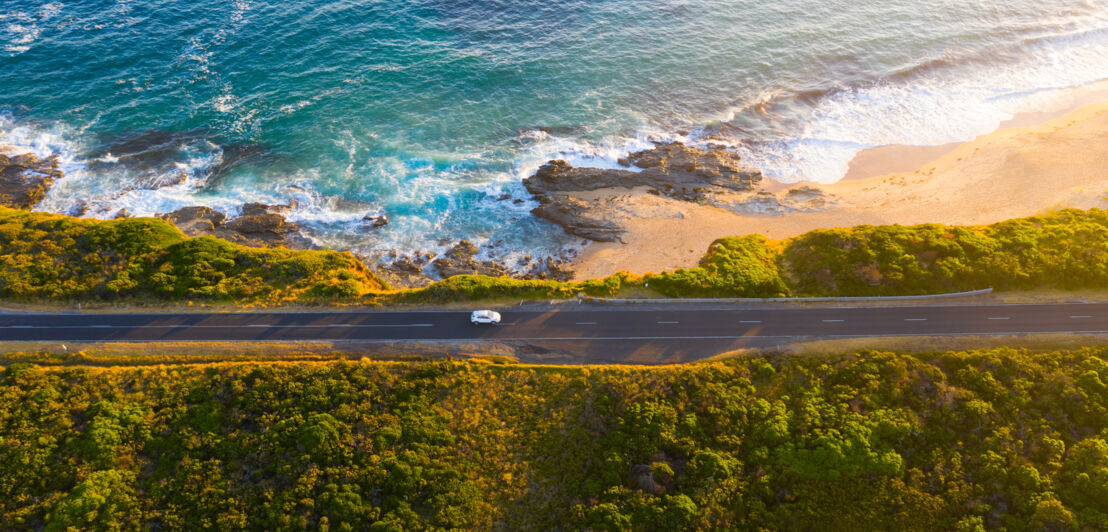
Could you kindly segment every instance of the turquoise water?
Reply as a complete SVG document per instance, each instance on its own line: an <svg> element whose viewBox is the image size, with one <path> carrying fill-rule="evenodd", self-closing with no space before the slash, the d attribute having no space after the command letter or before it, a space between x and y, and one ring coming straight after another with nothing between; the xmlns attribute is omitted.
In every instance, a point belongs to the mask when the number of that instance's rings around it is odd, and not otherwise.
<svg viewBox="0 0 1108 532"><path fill-rule="evenodd" d="M887 144L942 144L988 132L1015 113L1061 99L1062 90L1108 79L1108 3L1090 0L933 0L929 2L820 0L399 1L113 0L57 1L5 0L0 9L0 143L61 157L67 176L37 208L61 213L87 208L86 216L109 217L121 208L144 215L202 203L231 213L246 201L295 204L289 217L304 224L321 245L358 251L440 249L449 240L465 238L524 253L540 253L581 244L528 214L532 204L519 181L549 158L603 167L654 139L725 143L776 180L832 182L841 178L851 157L861 149ZM372 232L360 220L368 213L386 213L393 223Z"/></svg>

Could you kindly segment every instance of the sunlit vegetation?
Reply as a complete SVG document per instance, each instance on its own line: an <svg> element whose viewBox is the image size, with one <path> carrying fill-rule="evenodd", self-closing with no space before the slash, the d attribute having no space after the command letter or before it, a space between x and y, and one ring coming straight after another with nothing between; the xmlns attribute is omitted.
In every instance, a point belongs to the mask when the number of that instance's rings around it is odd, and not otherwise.
<svg viewBox="0 0 1108 532"><path fill-rule="evenodd" d="M1037 354L1004 349L917 355L870 352L831 356L738 359L676 367L552 367L470 362L290 362L95 368L14 364L0 371L0 529L375 530L472 529L535 530L697 530L701 529L892 530L1104 530L1108 519L1108 349L1089 348Z"/></svg>
<svg viewBox="0 0 1108 532"><path fill-rule="evenodd" d="M698 267L641 276L621 272L606 278L574 282L497 278L469 275L454 277L421 289L390 290L365 266L349 253L248 248L213 238L187 238L167 222L146 218L106 221L89 220L0 208L0 299L30 301L190 300L261 304L306 303L386 304L403 303L435 303L489 299L544 299L619 295L629 289L676 297L754 297L908 295L992 288L999 290L1048 289L1078 289L1108 286L1108 210L1064 210L1048 215L1011 220L987 226L866 226L819 230L779 242L756 235L722 238L713 243Z"/></svg>
<svg viewBox="0 0 1108 532"><path fill-rule="evenodd" d="M218 300L246 303L277 303L352 299L384 289L383 285L361 262L348 253L248 248L210 237L189 238L165 221L147 218L100 221L0 208L0 297L10 300L60 300L64 301L128 299L165 300Z"/></svg>
<svg viewBox="0 0 1108 532"><path fill-rule="evenodd" d="M972 290L990 287L1000 290L1037 289L1078 289L1108 286L1108 211L1093 209L1086 211L1069 209L1042 216L1015 219L985 226L946 226L941 224L872 226L815 230L781 242L770 242L757 235L716 240L698 268L647 276L648 283L668 295L746 296L750 297L908 295Z"/></svg>
<svg viewBox="0 0 1108 532"><path fill-rule="evenodd" d="M1014 219L986 226L946 226L935 224L911 226L868 226L814 231L787 241L781 259L782 268L794 292L813 295L834 294L868 295L909 294L976 289L991 286L999 290L1052 288L1075 289L1108 286L1108 211L1093 209L1086 211L1067 209L1048 215Z"/></svg>

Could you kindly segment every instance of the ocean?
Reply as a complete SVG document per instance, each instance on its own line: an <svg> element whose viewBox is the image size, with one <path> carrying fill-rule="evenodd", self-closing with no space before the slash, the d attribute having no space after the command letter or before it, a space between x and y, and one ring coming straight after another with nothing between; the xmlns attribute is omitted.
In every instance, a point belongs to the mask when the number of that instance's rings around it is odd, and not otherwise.
<svg viewBox="0 0 1108 532"><path fill-rule="evenodd" d="M1100 0L873 0L592 0L280 0L5 0L0 6L0 144L60 158L65 176L35 209L107 218L124 208L134 215L150 215L201 204L232 214L246 201L291 205L290 215L318 245L365 254L388 249L440 251L461 238L492 247L502 254L553 254L583 243L529 213L534 204L520 182L547 160L560 158L580 166L617 166L616 158L660 140L729 145L772 180L833 182L845 175L850 159L864 149L888 144L935 145L972 139L1024 110L1037 109L1063 98L1066 91L1108 79L1108 3ZM391 224L373 230L362 221L367 214L387 214Z"/></svg>

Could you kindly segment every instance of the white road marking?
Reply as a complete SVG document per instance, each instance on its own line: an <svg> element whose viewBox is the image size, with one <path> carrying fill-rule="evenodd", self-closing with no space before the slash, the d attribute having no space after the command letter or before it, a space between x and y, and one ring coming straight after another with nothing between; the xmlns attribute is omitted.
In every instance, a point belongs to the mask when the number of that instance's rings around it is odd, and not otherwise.
<svg viewBox="0 0 1108 532"><path fill-rule="evenodd" d="M114 328L114 326L110 325L93 325L90 327L95 328Z"/></svg>
<svg viewBox="0 0 1108 532"><path fill-rule="evenodd" d="M598 323L596 322L577 322L574 324L579 325L595 325Z"/></svg>
<svg viewBox="0 0 1108 532"><path fill-rule="evenodd" d="M835 319L831 320L825 319L826 320L822 320L822 322L827 323L840 323L845 321L846 320L839 319Z"/></svg>
<svg viewBox="0 0 1108 532"><path fill-rule="evenodd" d="M677 324L680 322L676 321L659 321L656 323L661 324Z"/></svg>
<svg viewBox="0 0 1108 532"><path fill-rule="evenodd" d="M1089 319L1094 317L1090 315L1076 315L1074 316L1070 316L1071 319Z"/></svg>
<svg viewBox="0 0 1108 532"><path fill-rule="evenodd" d="M756 320L747 320L745 321L741 321L738 323L745 324L758 324L763 322Z"/></svg>
<svg viewBox="0 0 1108 532"><path fill-rule="evenodd" d="M433 324L410 324L409 327L433 327Z"/></svg>
<svg viewBox="0 0 1108 532"><path fill-rule="evenodd" d="M905 318L904 321L927 321L927 319L925 318Z"/></svg>
<svg viewBox="0 0 1108 532"><path fill-rule="evenodd" d="M989 317L988 320L1006 320L1010 319L1010 317Z"/></svg>

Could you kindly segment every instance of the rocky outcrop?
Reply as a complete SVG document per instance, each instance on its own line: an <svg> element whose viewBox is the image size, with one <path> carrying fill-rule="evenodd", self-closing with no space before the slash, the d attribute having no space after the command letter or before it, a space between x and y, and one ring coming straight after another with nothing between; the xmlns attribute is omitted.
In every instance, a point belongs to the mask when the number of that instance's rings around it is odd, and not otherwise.
<svg viewBox="0 0 1108 532"><path fill-rule="evenodd" d="M56 157L41 159L31 154L11 155L0 153L0 205L15 208L28 209L42 200L55 181L62 178L63 174L58 168L58 161Z"/></svg>
<svg viewBox="0 0 1108 532"><path fill-rule="evenodd" d="M621 188L650 187L661 194L693 201L704 192L714 188L735 192L750 191L763 179L758 170L742 165L739 155L719 146L705 149L691 148L680 142L657 144L655 148L630 154L619 161L622 165L641 169L633 170L587 168L575 168L564 161L552 161L541 167L536 174L523 182L531 194L540 195L545 193Z"/></svg>
<svg viewBox="0 0 1108 532"><path fill-rule="evenodd" d="M362 219L364 223L368 225L372 229L376 229L387 225L391 222L386 214L367 214Z"/></svg>
<svg viewBox="0 0 1108 532"><path fill-rule="evenodd" d="M706 203L740 214L774 215L778 216L791 213L816 212L839 206L839 198L816 187L805 185L801 185L776 194L765 190L754 193L723 195L713 195L707 198Z"/></svg>
<svg viewBox="0 0 1108 532"><path fill-rule="evenodd" d="M180 228L188 236L211 236L252 247L276 247L281 246L297 248L311 247L311 242L299 235L300 227L294 223L287 222L286 217L278 213L285 206L275 206L256 203L251 203L243 206L238 217L228 220L224 214L208 207L198 206L187 207L159 216Z"/></svg>
<svg viewBox="0 0 1108 532"><path fill-rule="evenodd" d="M544 165L532 176L524 180L525 187L541 204L531 212L563 227L568 233L595 241L611 242L620 240L623 229L606 211L605 206L611 198L602 194L585 198L583 192L626 189L645 187L653 193L683 201L704 202L714 196L752 191L763 179L759 171L744 165L737 154L722 147L694 148L675 142L658 144L652 149L630 154L619 163L639 170L576 168L561 160L552 161Z"/></svg>
<svg viewBox="0 0 1108 532"><path fill-rule="evenodd" d="M558 193L541 196L540 205L531 211L534 215L548 220L564 228L566 232L590 240L602 242L611 242L622 241L620 237L624 231L621 225L607 216L605 210L598 208L597 201L586 201L568 193Z"/></svg>
<svg viewBox="0 0 1108 532"><path fill-rule="evenodd" d="M546 279L562 281L571 281L575 274L569 267L571 257L565 255L541 257L524 256L508 262L504 256L495 254L499 248L495 242L484 249L490 256L490 260L477 260L476 256L480 253L479 247L465 240L459 242L440 255L431 252L419 251L409 254L401 254L394 250L387 252L379 252L362 259L369 264L375 264L374 271L393 288L418 288L455 275L467 275L478 274L498 277L506 276L518 279Z"/></svg>
<svg viewBox="0 0 1108 532"><path fill-rule="evenodd" d="M224 214L208 207L202 206L192 206L182 208L167 214L158 215L163 219L178 227L181 231L190 236L212 236L217 228L221 226L226 219Z"/></svg>
<svg viewBox="0 0 1108 532"><path fill-rule="evenodd" d="M420 288L432 284L435 280L424 273L424 268L435 255L428 253L417 252L411 256L398 256L394 250L390 255L391 261L365 261L369 263L378 262L379 265L374 267L375 273L393 288Z"/></svg>
<svg viewBox="0 0 1108 532"><path fill-rule="evenodd" d="M443 255L431 262L432 266L443 279L458 275L483 275L497 277L508 275L509 270L497 262L489 261L479 261L474 258L479 251L477 246L468 241L462 240Z"/></svg>

